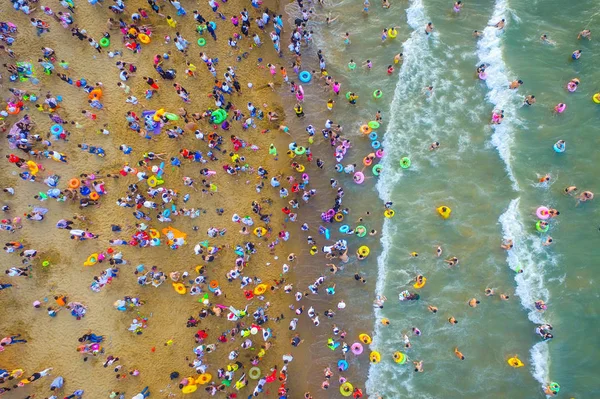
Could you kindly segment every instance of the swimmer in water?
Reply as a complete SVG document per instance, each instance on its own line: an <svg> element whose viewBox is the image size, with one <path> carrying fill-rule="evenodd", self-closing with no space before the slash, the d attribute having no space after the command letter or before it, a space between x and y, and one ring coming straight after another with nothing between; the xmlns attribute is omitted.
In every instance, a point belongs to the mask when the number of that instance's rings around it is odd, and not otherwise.
<svg viewBox="0 0 600 399"><path fill-rule="evenodd" d="M432 143L429 147L429 151L432 151L438 148L439 148L440 144L440 143L436 141Z"/></svg>
<svg viewBox="0 0 600 399"><path fill-rule="evenodd" d="M448 317L448 322L451 324L457 324L458 322L452 315L449 319Z"/></svg>
<svg viewBox="0 0 600 399"><path fill-rule="evenodd" d="M473 37L477 37L481 36L482 33L480 31L476 30L474 30L473 33Z"/></svg>
<svg viewBox="0 0 600 399"><path fill-rule="evenodd" d="M564 193L568 195L574 194L578 189L576 186L569 186L564 189Z"/></svg>
<svg viewBox="0 0 600 399"><path fill-rule="evenodd" d="M425 28L425 33L428 35L434 31L434 27L432 23L433 22L428 22Z"/></svg>
<svg viewBox="0 0 600 399"><path fill-rule="evenodd" d="M510 296L509 298L509 295L504 294L500 294L500 299L505 301L509 300Z"/></svg>
<svg viewBox="0 0 600 399"><path fill-rule="evenodd" d="M581 57L582 51L583 50L575 50L572 54L572 59L577 60Z"/></svg>
<svg viewBox="0 0 600 399"><path fill-rule="evenodd" d="M440 257L441 256L443 251L441 247L442 246L438 246L436 249L436 253L437 257Z"/></svg>
<svg viewBox="0 0 600 399"><path fill-rule="evenodd" d="M457 347L454 350L454 354L461 360L465 360L465 356L459 351Z"/></svg>
<svg viewBox="0 0 600 399"><path fill-rule="evenodd" d="M590 201L593 200L594 196L593 192L589 191L584 191L583 193L578 196L578 204L584 202Z"/></svg>
<svg viewBox="0 0 600 399"><path fill-rule="evenodd" d="M536 101L535 96L533 95L528 95L524 100L524 104L529 106L533 105Z"/></svg>
<svg viewBox="0 0 600 399"><path fill-rule="evenodd" d="M553 238L549 236L548 236L545 241L542 245L544 246L548 246L552 244L553 242Z"/></svg>
<svg viewBox="0 0 600 399"><path fill-rule="evenodd" d="M417 372L423 372L423 361L413 361L413 363L415 367L414 371Z"/></svg>
<svg viewBox="0 0 600 399"><path fill-rule="evenodd" d="M392 6L391 5L389 1L390 0L382 0L382 6L384 9L388 9Z"/></svg>
<svg viewBox="0 0 600 399"><path fill-rule="evenodd" d="M459 260L457 257L453 257L447 260L445 260L443 261L447 263L451 266L449 267L456 266L458 264Z"/></svg>
<svg viewBox="0 0 600 399"><path fill-rule="evenodd" d="M478 304L480 304L480 301L475 298L471 298L468 303L470 307L474 308L477 307Z"/></svg>
<svg viewBox="0 0 600 399"><path fill-rule="evenodd" d="M577 39L585 38L589 40L591 40L591 31L588 29L584 29L578 34Z"/></svg>
<svg viewBox="0 0 600 399"><path fill-rule="evenodd" d="M500 21L494 25L493 26L500 30L504 29L505 25L505 19L501 19L501 21Z"/></svg>
<svg viewBox="0 0 600 399"><path fill-rule="evenodd" d="M494 290L490 288L486 288L484 291L485 295L488 296L493 296L494 294Z"/></svg>
<svg viewBox="0 0 600 399"><path fill-rule="evenodd" d="M399 53L394 56L394 62L395 64L402 63L403 59L403 53Z"/></svg>
<svg viewBox="0 0 600 399"><path fill-rule="evenodd" d="M520 87L523 83L523 81L521 80L515 80L511 82L509 86L509 89L516 89Z"/></svg>
<svg viewBox="0 0 600 399"><path fill-rule="evenodd" d="M554 41L549 39L547 35L546 34L542 34L544 35L541 35L540 40L544 43L551 44L549 45L554 45L557 43Z"/></svg>
<svg viewBox="0 0 600 399"><path fill-rule="evenodd" d="M551 179L551 178L550 174L547 174L545 175L539 179L539 182L542 183L546 183L550 181Z"/></svg>
<svg viewBox="0 0 600 399"><path fill-rule="evenodd" d="M463 1L458 1L456 2L455 2L453 7L453 11L457 13L461 10L463 5L462 2Z"/></svg>
<svg viewBox="0 0 600 399"><path fill-rule="evenodd" d="M438 309L437 307L430 305L429 304L428 309L429 311L435 314L436 312L437 314Z"/></svg>
<svg viewBox="0 0 600 399"><path fill-rule="evenodd" d="M513 240L511 239L507 239L502 245L501 243L501 248L506 249L504 250L509 250L513 248Z"/></svg>

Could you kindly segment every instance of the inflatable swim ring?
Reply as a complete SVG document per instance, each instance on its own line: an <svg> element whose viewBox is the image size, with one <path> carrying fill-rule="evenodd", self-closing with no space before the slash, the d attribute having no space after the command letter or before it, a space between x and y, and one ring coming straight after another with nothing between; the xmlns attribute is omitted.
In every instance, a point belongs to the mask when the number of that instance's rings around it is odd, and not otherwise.
<svg viewBox="0 0 600 399"><path fill-rule="evenodd" d="M53 124L50 130L50 131L53 135L57 136L61 134L63 132L63 128L62 126L58 124Z"/></svg>
<svg viewBox="0 0 600 399"><path fill-rule="evenodd" d="M541 225L541 221L537 221L536 226L536 230L539 232L546 233L549 229L549 225L546 225L546 226L542 228Z"/></svg>
<svg viewBox="0 0 600 399"><path fill-rule="evenodd" d="M99 199L99 194L96 192L91 192L89 196L91 200L95 201Z"/></svg>
<svg viewBox="0 0 600 399"><path fill-rule="evenodd" d="M104 37L100 39L99 43L101 47L108 47L110 44L110 40L106 37Z"/></svg>
<svg viewBox="0 0 600 399"><path fill-rule="evenodd" d="M219 284L217 280L211 280L209 284L209 290L212 292L216 291L219 287Z"/></svg>
<svg viewBox="0 0 600 399"><path fill-rule="evenodd" d="M363 333L359 335L359 339L363 344L367 345L371 344L372 340L370 336L367 334Z"/></svg>
<svg viewBox="0 0 600 399"><path fill-rule="evenodd" d="M378 149L381 147L381 143L379 141L375 140L376 141L372 141L371 145L373 149L377 150Z"/></svg>
<svg viewBox="0 0 600 399"><path fill-rule="evenodd" d="M256 380L260 377L261 373L261 372L260 368L256 367L253 367L249 370L248 375L251 379Z"/></svg>
<svg viewBox="0 0 600 399"><path fill-rule="evenodd" d="M425 286L427 279L424 277L423 277L422 282L420 285L417 281L413 286L414 288L419 289Z"/></svg>
<svg viewBox="0 0 600 399"><path fill-rule="evenodd" d="M365 246L360 246L357 252L362 258L362 259L366 258L370 254L370 250L369 247Z"/></svg>
<svg viewBox="0 0 600 399"><path fill-rule="evenodd" d="M372 142L373 141L377 140L378 137L377 132L373 131L369 134L369 138Z"/></svg>
<svg viewBox="0 0 600 399"><path fill-rule="evenodd" d="M310 82L312 78L312 75L307 71L301 71L298 77L301 82L306 83Z"/></svg>
<svg viewBox="0 0 600 399"><path fill-rule="evenodd" d="M206 40L202 37L197 40L197 44L201 47L202 47L206 45Z"/></svg>
<svg viewBox="0 0 600 399"><path fill-rule="evenodd" d="M553 146L554 151L558 153L562 153L565 152L566 148L565 144L556 142Z"/></svg>
<svg viewBox="0 0 600 399"><path fill-rule="evenodd" d="M253 230L253 234L258 237L262 237L267 233L267 229L266 229L263 227L258 227Z"/></svg>
<svg viewBox="0 0 600 399"><path fill-rule="evenodd" d="M372 163L372 159L368 158L369 157L364 157L363 160L363 165L366 166L370 166Z"/></svg>
<svg viewBox="0 0 600 399"><path fill-rule="evenodd" d="M400 364L404 364L406 361L406 356L401 352L397 351L393 353L393 358L396 363Z"/></svg>
<svg viewBox="0 0 600 399"><path fill-rule="evenodd" d="M337 366L339 371L346 371L348 368L348 364L346 360L342 359L338 361Z"/></svg>
<svg viewBox="0 0 600 399"><path fill-rule="evenodd" d="M158 178L157 180L156 176L150 176L147 180L147 184L151 187L156 187L157 184L158 186Z"/></svg>
<svg viewBox="0 0 600 399"><path fill-rule="evenodd" d="M102 96L103 95L102 90L98 89L94 89L89 93L88 98L92 100L99 100Z"/></svg>
<svg viewBox="0 0 600 399"><path fill-rule="evenodd" d="M411 166L411 162L409 158L407 157L403 157L402 159L401 157L400 164L401 168L406 169L410 167Z"/></svg>
<svg viewBox="0 0 600 399"><path fill-rule="evenodd" d="M380 126L379 122L375 121L370 121L369 123L368 121L368 126L372 129L378 129Z"/></svg>
<svg viewBox="0 0 600 399"><path fill-rule="evenodd" d="M519 360L517 356L510 358L507 361L507 362L511 367L515 368L519 368L524 366L524 365L520 359Z"/></svg>
<svg viewBox="0 0 600 399"><path fill-rule="evenodd" d="M344 219L344 215L340 212L339 212L334 215L334 220L337 222L342 222Z"/></svg>
<svg viewBox="0 0 600 399"><path fill-rule="evenodd" d="M377 150L375 154L377 158L382 158L384 155L384 151L382 149L378 149L380 150Z"/></svg>
<svg viewBox="0 0 600 399"><path fill-rule="evenodd" d="M367 125L363 125L360 127L360 131L365 135L369 135L372 131L372 128Z"/></svg>
<svg viewBox="0 0 600 399"><path fill-rule="evenodd" d="M189 385L185 386L182 388L182 392L183 394L187 394L195 392L197 389L197 385L193 384L194 385Z"/></svg>
<svg viewBox="0 0 600 399"><path fill-rule="evenodd" d="M212 375L208 373L202 373L196 380L196 382L203 385L206 384L212 380Z"/></svg>
<svg viewBox="0 0 600 399"><path fill-rule="evenodd" d="M362 238L366 236L367 232L366 226L360 225L355 228L355 233L357 237Z"/></svg>
<svg viewBox="0 0 600 399"><path fill-rule="evenodd" d="M479 73L478 76L480 80L486 80L487 76L488 75L484 72L486 71L483 71Z"/></svg>
<svg viewBox="0 0 600 399"><path fill-rule="evenodd" d="M352 353L355 355L359 355L363 353L363 347L360 343L356 342L357 343L352 344L351 349Z"/></svg>
<svg viewBox="0 0 600 399"><path fill-rule="evenodd" d="M379 176L383 169L383 166L381 164L377 164L373 166L372 171L373 175L375 176Z"/></svg>
<svg viewBox="0 0 600 399"><path fill-rule="evenodd" d="M555 382L551 382L549 385L550 390L557 393L560 391L560 386L559 384Z"/></svg>
<svg viewBox="0 0 600 399"><path fill-rule="evenodd" d="M350 226L348 225L343 225L339 228L339 232L343 234L349 233L347 232L350 230Z"/></svg>
<svg viewBox="0 0 600 399"><path fill-rule="evenodd" d="M382 97L383 93L381 90L378 89L373 92L373 97L376 99L378 99Z"/></svg>
<svg viewBox="0 0 600 399"><path fill-rule="evenodd" d="M79 188L80 184L80 180L75 178L69 180L68 185L69 188L75 189Z"/></svg>
<svg viewBox="0 0 600 399"><path fill-rule="evenodd" d="M388 209L384 211L384 216L389 219L395 216L395 211L391 209Z"/></svg>
<svg viewBox="0 0 600 399"><path fill-rule="evenodd" d="M555 108L554 108L557 113L562 113L566 110L566 106L567 107L565 103L560 103L556 105Z"/></svg>
<svg viewBox="0 0 600 399"><path fill-rule="evenodd" d="M302 155L306 152L306 148L302 146L298 146L294 151L295 154L298 155Z"/></svg>
<svg viewBox="0 0 600 399"><path fill-rule="evenodd" d="M344 382L340 387L340 394L345 397L347 397L351 396L354 390L354 389L353 385L348 382Z"/></svg>
<svg viewBox="0 0 600 399"><path fill-rule="evenodd" d="M449 218L451 214L452 210L449 207L445 206L441 206L436 209L439 214L445 219Z"/></svg>
<svg viewBox="0 0 600 399"><path fill-rule="evenodd" d="M597 104L600 104L600 91L599 93L595 93L592 97L593 102Z"/></svg>
<svg viewBox="0 0 600 399"><path fill-rule="evenodd" d="M361 184L363 183L365 178L363 173L361 172L355 172L353 179L356 184Z"/></svg>
<svg viewBox="0 0 600 399"><path fill-rule="evenodd" d="M397 37L397 30L395 29L389 28L387 34L388 32L388 37L393 39Z"/></svg>
<svg viewBox="0 0 600 399"><path fill-rule="evenodd" d="M182 295L186 294L187 290L185 286L181 283L175 283L175 282L171 284L175 290L178 294Z"/></svg>
<svg viewBox="0 0 600 399"><path fill-rule="evenodd" d="M335 166L337 172L341 173L344 169L343 165L341 164L336 164L336 168Z"/></svg>
<svg viewBox="0 0 600 399"><path fill-rule="evenodd" d="M379 363L381 359L380 353L376 351L372 351L369 357L371 363Z"/></svg>
<svg viewBox="0 0 600 399"><path fill-rule="evenodd" d="M301 165L301 164L297 166L295 170L296 170L296 171L301 173L305 171L305 169L304 165Z"/></svg>
<svg viewBox="0 0 600 399"><path fill-rule="evenodd" d="M150 43L151 40L149 36L145 34L141 33L137 36L141 43L146 44Z"/></svg>
<svg viewBox="0 0 600 399"><path fill-rule="evenodd" d="M264 284L260 284L254 288L254 291L253 291L255 295L263 295L266 291L268 287L268 285L263 283Z"/></svg>
<svg viewBox="0 0 600 399"><path fill-rule="evenodd" d="M92 253L83 264L85 266L91 266L95 265L98 261L98 253Z"/></svg>
<svg viewBox="0 0 600 399"><path fill-rule="evenodd" d="M155 229L149 229L149 234L151 238L160 238L160 233Z"/></svg>
<svg viewBox="0 0 600 399"><path fill-rule="evenodd" d="M541 206L539 207L538 207L536 211L536 215L539 219L544 220L548 220L546 219L550 218L549 210L547 207Z"/></svg>

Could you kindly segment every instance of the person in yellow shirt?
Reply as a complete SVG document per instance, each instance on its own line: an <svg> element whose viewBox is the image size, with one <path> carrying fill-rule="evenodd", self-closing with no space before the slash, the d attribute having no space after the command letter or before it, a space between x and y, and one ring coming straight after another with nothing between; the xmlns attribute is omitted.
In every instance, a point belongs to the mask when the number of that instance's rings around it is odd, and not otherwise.
<svg viewBox="0 0 600 399"><path fill-rule="evenodd" d="M177 20L176 22L171 16L167 16L166 18L167 22L170 27L175 28L177 24Z"/></svg>

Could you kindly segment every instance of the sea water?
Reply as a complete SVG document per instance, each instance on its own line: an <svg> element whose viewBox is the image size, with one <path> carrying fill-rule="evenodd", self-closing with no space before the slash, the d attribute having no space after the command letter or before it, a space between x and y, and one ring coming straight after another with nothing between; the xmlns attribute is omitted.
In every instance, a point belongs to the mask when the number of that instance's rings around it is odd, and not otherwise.
<svg viewBox="0 0 600 399"><path fill-rule="evenodd" d="M372 397L397 398L529 398L544 397L543 386L556 380L564 397L597 397L600 392L593 379L600 369L596 348L598 296L595 287L599 212L597 202L578 204L576 199L563 194L564 187L575 185L582 190L599 191L594 165L598 162L600 108L590 98L598 90L598 40L577 40L577 33L586 27L593 30L600 20L600 5L590 0L576 2L489 0L466 2L460 14L452 11L452 1L426 0L393 3L389 11L372 2L368 16L362 13L361 2L346 0L315 7L315 42L308 53L323 49L329 73L342 83L342 94L351 89L361 95L355 108L338 96L333 114L326 111L321 88L308 90L306 108L317 120L330 118L344 125L344 134L355 142L347 161L358 163L369 151L369 142L357 129L381 109L385 120L378 132L385 148L384 174L365 183L369 188L375 183L376 193L354 186L348 175L339 175L357 209L383 209L373 204L376 195L382 201L392 201L397 216L384 222L380 248L372 248L373 256L357 266L355 261L350 267L377 281L369 297L355 288L340 292L360 298L350 301L359 316L343 327L352 331L373 332L374 341L370 348L381 353L382 362L368 366L363 358L350 363L360 369L354 378L368 372L367 391ZM542 205L560 210L546 235L535 231L535 209ZM388 299L383 309L376 309L373 329L364 326L375 294L385 295ZM555 339L542 343L534 331L536 324L552 323ZM404 60L391 77L385 73L395 54L402 52ZM398 25L399 37L381 42L381 29ZM404 290L420 293L420 301L400 302L397 295ZM576 76L582 81L576 93L567 92L564 85ZM551 148L558 139L567 140L567 152L558 155ZM505 117L501 125L490 125L492 111L503 110ZM392 352L401 351L409 358L405 365L394 364ZM452 216L444 221L435 210L442 205L452 208ZM516 354L526 365L522 368L511 368L506 360ZM418 273L428 277L426 286L418 290L412 287ZM542 314L535 309L535 300L545 300L549 309ZM523 105L524 96L533 93L538 103L530 107ZM487 64L486 80L478 79L476 66ZM504 238L514 240L514 248L508 252L500 247ZM567 103L567 110L561 115L552 112L558 102ZM401 157L409 157L413 163L407 170L399 167ZM415 373L412 361L424 361L424 373ZM583 58L574 62L569 55L576 49L583 49ZM460 264L451 268L442 259L457 256ZM432 21L436 29L432 35L424 34L425 23ZM517 91L507 88L517 78L525 82ZM491 26L505 18L507 27L502 31ZM378 87L385 95L377 101L370 94ZM375 66L371 71L359 67L369 58ZM545 32L556 44L543 43L539 37ZM551 183L540 184L538 178L550 173ZM475 309L467 305L472 297L482 301ZM463 362L454 356L455 347L467 357ZM351 58L359 65L353 72L346 67ZM431 152L428 145L439 140L441 147ZM286 8L292 15L299 12L295 3ZM345 46L342 36L349 31L351 43ZM440 308L436 315L427 310L428 304ZM550 234L555 242L549 246L542 245ZM485 288L495 289L494 296L485 297ZM412 335L413 326L423 331L420 337ZM379 323L384 316L392 322L388 327ZM326 17L339 18L328 26L324 23ZM444 249L441 258L435 255L437 245ZM404 334L413 346L405 349ZM459 324L451 325L447 318L455 317ZM500 300L500 294L508 295L508 301Z"/></svg>

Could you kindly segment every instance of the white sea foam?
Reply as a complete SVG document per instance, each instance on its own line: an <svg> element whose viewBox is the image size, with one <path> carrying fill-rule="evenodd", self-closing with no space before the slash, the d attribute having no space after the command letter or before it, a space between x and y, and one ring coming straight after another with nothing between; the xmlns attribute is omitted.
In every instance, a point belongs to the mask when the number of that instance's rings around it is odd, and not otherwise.
<svg viewBox="0 0 600 399"><path fill-rule="evenodd" d="M502 37L504 33L493 26L488 26L483 31L477 46L478 64L486 64L486 84L489 89L487 96L488 101L494 105L495 110L504 110L506 116L501 124L492 126L493 133L491 140L492 145L497 148L500 157L503 161L514 190L519 191L519 186L512 169L511 162L511 148L514 138L514 126L519 124L516 115L520 100L516 91L508 88L510 82L515 78L508 69L503 58ZM508 20L507 16L510 11L506 0L497 0L489 24L494 25L502 19ZM512 11L511 16L514 21L519 20Z"/></svg>
<svg viewBox="0 0 600 399"><path fill-rule="evenodd" d="M533 323L542 324L547 322L542 314L537 311L534 304L536 300L549 301L549 292L545 285L545 267L550 267L551 262L547 261L540 238L534 234L528 233L522 221L522 217L519 208L520 198L511 200L507 210L498 218L501 225L504 239L513 239L514 245L512 250L508 251L507 261L509 266L515 273L515 280L517 285L516 294L520 299L522 305L528 312L528 317ZM542 384L547 383L549 379L549 367L550 357L546 343L540 342L531 349L532 375ZM521 269L523 273L516 273Z"/></svg>
<svg viewBox="0 0 600 399"><path fill-rule="evenodd" d="M399 72L399 78L389 110L400 110L401 101L405 101L409 96L419 96L418 92L423 88L422 82L427 80L428 72L422 63L427 62L430 43L430 39L424 34L423 28L429 20L425 13L422 0L412 0L409 7L406 11L408 24L413 30L410 38L403 43L404 60ZM390 112L390 120L383 141L384 148L389 149L394 148L395 156L387 155L382 162L385 171L378 180L377 187L380 198L386 202L390 199L394 185L399 181L402 175L394 163L398 159L395 155L406 153L408 149L408 134L401 134L398 128L402 116L395 112ZM387 271L388 257L392 244L392 237L396 236L395 226L386 219L382 229L382 251L377 260L378 264L378 277L375 290L378 294L383 292ZM380 391L382 380L381 373L384 370L376 365L370 365L366 388L368 395L373 396ZM381 323L375 322L373 347L381 346L380 329ZM374 312L377 321L382 317L381 310L376 308ZM410 390L410 378L404 381L407 390Z"/></svg>

